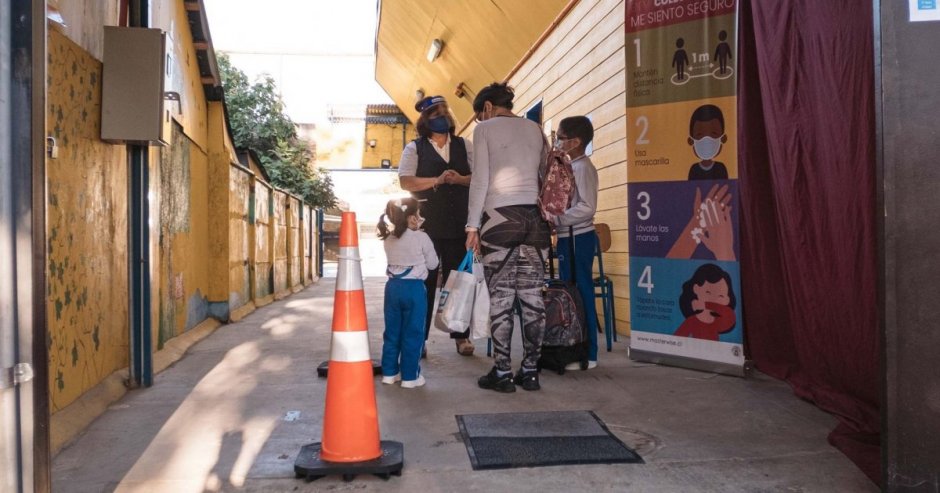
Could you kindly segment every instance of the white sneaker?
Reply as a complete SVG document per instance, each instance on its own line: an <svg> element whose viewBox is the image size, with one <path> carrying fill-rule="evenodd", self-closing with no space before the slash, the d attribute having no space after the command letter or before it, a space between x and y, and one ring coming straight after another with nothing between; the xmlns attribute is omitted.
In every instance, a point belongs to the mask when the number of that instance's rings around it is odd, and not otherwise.
<svg viewBox="0 0 940 493"><path fill-rule="evenodd" d="M391 385L401 380L401 378L400 374L395 374L397 375L389 376L383 376L381 382L383 384Z"/></svg>
<svg viewBox="0 0 940 493"><path fill-rule="evenodd" d="M570 371L574 371L583 369L580 362L573 362L566 365L565 370ZM597 367L597 361L588 361L587 369L593 369Z"/></svg>
<svg viewBox="0 0 940 493"><path fill-rule="evenodd" d="M423 375L419 375L416 380L402 381L401 385L402 388L413 388L420 387L425 385L426 381Z"/></svg>

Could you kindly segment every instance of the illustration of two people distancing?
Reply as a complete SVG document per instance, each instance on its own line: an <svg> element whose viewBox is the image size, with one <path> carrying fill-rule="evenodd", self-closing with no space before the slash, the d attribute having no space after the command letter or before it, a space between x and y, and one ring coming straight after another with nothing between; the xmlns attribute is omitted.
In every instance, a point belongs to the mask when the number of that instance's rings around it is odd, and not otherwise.
<svg viewBox="0 0 940 493"><path fill-rule="evenodd" d="M711 70L697 75L687 74L687 69L691 64L687 53L685 49L685 40L681 37L676 40L676 50L673 57L672 65L676 70L676 74L672 79L673 84L679 85L684 84L691 78L698 77L705 77L711 75L718 79L724 79L730 77L733 71L728 67L728 63L732 58L732 51L727 41L727 31L721 30L718 36L719 42L716 48L713 59L718 61L720 67L716 70ZM694 63L704 63L703 68L712 68L713 64L706 53L696 56L693 53Z"/></svg>

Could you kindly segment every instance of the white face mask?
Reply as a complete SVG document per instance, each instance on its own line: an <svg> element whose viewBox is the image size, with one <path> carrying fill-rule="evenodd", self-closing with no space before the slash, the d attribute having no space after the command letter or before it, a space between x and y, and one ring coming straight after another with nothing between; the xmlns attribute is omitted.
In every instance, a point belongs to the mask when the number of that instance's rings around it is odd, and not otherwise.
<svg viewBox="0 0 940 493"><path fill-rule="evenodd" d="M425 220L419 213L414 216L412 216L416 219L414 223L416 227L412 228L416 230L421 228L421 227L425 221Z"/></svg>
<svg viewBox="0 0 940 493"><path fill-rule="evenodd" d="M702 160L712 160L719 152L722 144L720 138L704 137L703 138L695 140L693 146L695 154Z"/></svg>
<svg viewBox="0 0 940 493"><path fill-rule="evenodd" d="M566 148L566 144L573 139L564 139L556 138L554 145L555 150L567 153L573 150L575 147Z"/></svg>

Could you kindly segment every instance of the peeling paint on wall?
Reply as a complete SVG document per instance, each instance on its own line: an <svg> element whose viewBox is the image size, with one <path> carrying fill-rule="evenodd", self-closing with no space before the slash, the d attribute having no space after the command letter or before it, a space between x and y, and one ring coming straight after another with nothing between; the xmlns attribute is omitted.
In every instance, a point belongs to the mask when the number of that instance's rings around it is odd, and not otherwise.
<svg viewBox="0 0 940 493"><path fill-rule="evenodd" d="M207 297L203 296L201 290L197 288L195 292L187 301L187 317L185 326L185 330L189 330L208 318L209 313Z"/></svg>
<svg viewBox="0 0 940 493"><path fill-rule="evenodd" d="M160 163L160 238L159 242L160 288L160 311L156 347L160 350L168 340L181 334L197 325L208 317L209 309L205 294L208 289L208 197L207 154L193 144L180 125L173 123L170 145L162 149Z"/></svg>
<svg viewBox="0 0 940 493"><path fill-rule="evenodd" d="M173 123L172 128L170 145L161 152L161 210L160 218L161 236L187 232L190 228L190 146L190 142L178 124Z"/></svg>
<svg viewBox="0 0 940 493"><path fill-rule="evenodd" d="M48 40L48 68L47 125L59 148L59 158L47 160L47 273L51 401L53 413L63 408L113 372L128 366L128 293L127 156L124 146L113 146L100 141L101 63L79 46L55 30L50 30Z"/></svg>

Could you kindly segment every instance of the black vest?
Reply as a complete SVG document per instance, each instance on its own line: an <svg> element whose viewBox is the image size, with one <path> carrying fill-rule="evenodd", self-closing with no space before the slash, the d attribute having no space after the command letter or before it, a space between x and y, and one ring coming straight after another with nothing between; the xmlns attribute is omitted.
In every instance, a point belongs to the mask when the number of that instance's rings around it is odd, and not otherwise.
<svg viewBox="0 0 940 493"><path fill-rule="evenodd" d="M469 190L467 186L443 184L436 188L412 193L413 197L421 201L421 215L426 219L422 227L432 239L456 239L465 238L465 228L468 211ZM420 138L415 140L418 158L416 177L437 177L446 170L452 169L463 175L470 174L466 147L464 139L451 136L449 153L450 162L445 162L427 138Z"/></svg>

